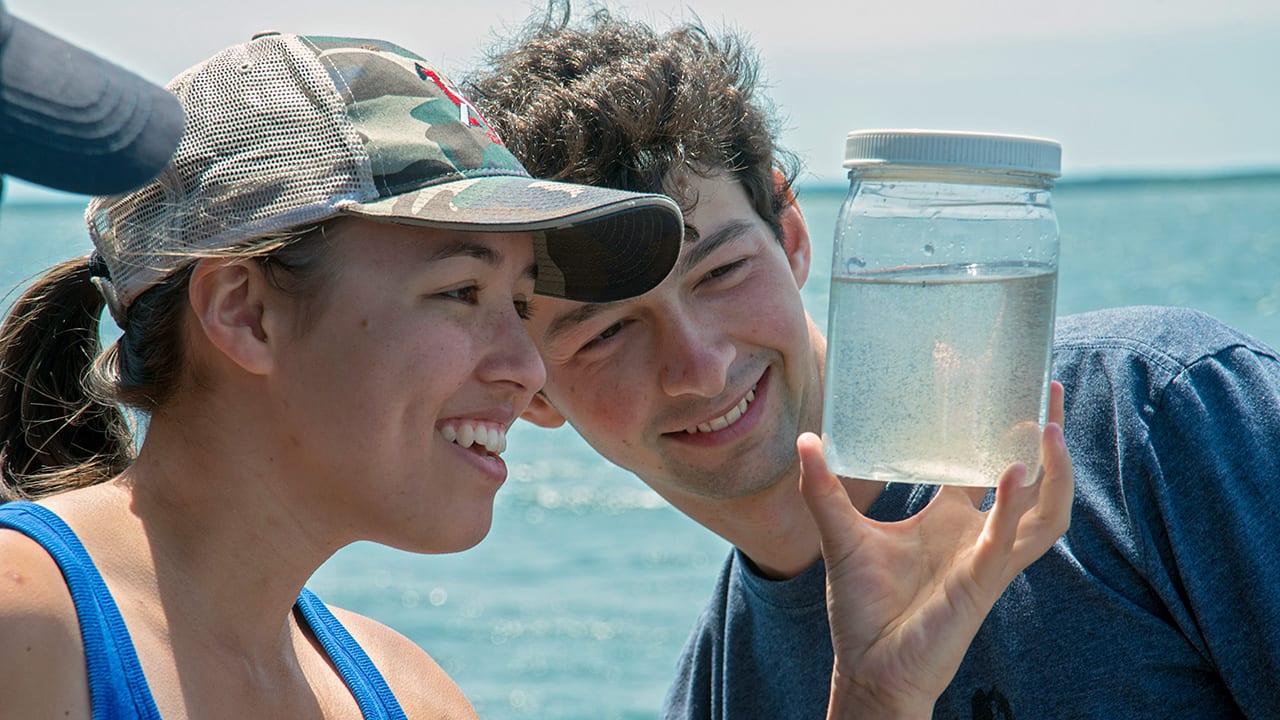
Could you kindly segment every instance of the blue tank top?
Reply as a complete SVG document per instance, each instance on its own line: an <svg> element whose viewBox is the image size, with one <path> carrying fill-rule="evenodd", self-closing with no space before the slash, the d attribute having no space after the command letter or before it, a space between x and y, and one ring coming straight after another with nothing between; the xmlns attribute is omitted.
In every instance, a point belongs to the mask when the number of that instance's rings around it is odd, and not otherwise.
<svg viewBox="0 0 1280 720"><path fill-rule="evenodd" d="M76 608L85 652L93 720L160 720L160 716L123 619L103 579L74 532L55 514L42 506L27 502L12 502L0 506L0 526L22 532L44 547L61 569ZM322 602L309 590L303 589L296 606L355 697L366 720L407 720L389 687L368 656Z"/></svg>

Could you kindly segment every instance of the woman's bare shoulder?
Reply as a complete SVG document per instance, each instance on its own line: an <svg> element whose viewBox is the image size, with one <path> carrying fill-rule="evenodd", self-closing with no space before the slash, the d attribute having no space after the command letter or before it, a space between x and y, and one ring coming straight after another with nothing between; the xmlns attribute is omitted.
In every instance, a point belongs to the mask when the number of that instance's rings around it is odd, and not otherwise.
<svg viewBox="0 0 1280 720"><path fill-rule="evenodd" d="M452 720L473 720L478 717L473 707L456 684L425 650L400 633L385 625L365 616L331 606L335 616L348 630L365 651L381 673L409 717L428 717Z"/></svg>
<svg viewBox="0 0 1280 720"><path fill-rule="evenodd" d="M83 646L76 611L64 578L56 563L39 544L19 532L0 528L0 676L6 679L0 686L0 705L17 717L87 717L89 705Z"/></svg>

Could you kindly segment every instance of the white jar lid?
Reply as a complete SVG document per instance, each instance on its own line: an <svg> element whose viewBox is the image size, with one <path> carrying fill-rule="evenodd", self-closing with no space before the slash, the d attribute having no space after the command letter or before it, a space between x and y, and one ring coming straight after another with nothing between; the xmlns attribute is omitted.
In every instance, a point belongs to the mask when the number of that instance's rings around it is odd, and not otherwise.
<svg viewBox="0 0 1280 720"><path fill-rule="evenodd" d="M1027 136L966 132L911 129L852 130L847 137L843 167L851 169L901 165L918 167L967 168L1036 174L1055 178L1060 175L1061 144L1049 139Z"/></svg>

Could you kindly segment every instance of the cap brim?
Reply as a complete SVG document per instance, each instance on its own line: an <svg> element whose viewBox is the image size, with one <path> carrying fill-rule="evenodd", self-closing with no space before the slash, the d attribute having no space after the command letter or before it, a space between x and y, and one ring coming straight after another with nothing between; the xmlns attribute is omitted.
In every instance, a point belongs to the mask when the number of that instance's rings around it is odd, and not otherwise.
<svg viewBox="0 0 1280 720"><path fill-rule="evenodd" d="M684 229L682 213L674 201L663 195L634 193L605 188L538 180L520 176L489 176L439 184L388 199L345 206L343 212L388 222L483 232L536 232L535 252L539 273L535 290L540 294L586 302L609 302L643 294L664 280L678 257Z"/></svg>
<svg viewBox="0 0 1280 720"><path fill-rule="evenodd" d="M120 194L145 184L165 167L180 140L186 118L177 100L163 88L0 10L5 36L0 36L0 171L41 185L72 192L97 195Z"/></svg>

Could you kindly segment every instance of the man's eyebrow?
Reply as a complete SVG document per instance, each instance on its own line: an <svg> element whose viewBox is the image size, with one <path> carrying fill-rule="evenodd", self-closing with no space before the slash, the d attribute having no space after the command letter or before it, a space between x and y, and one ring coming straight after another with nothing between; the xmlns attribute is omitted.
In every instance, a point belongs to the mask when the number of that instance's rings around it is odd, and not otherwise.
<svg viewBox="0 0 1280 720"><path fill-rule="evenodd" d="M686 274L706 257L723 245L734 240L751 231L753 227L749 222L735 221L721 227L703 238L695 232L687 234L687 242L691 248L690 252L680 260L675 272L681 274Z"/></svg>
<svg viewBox="0 0 1280 720"><path fill-rule="evenodd" d="M570 311L556 317L549 325L543 336L545 342L550 343L574 327L587 321L597 315L605 312L618 305L621 301L605 303L585 303Z"/></svg>

